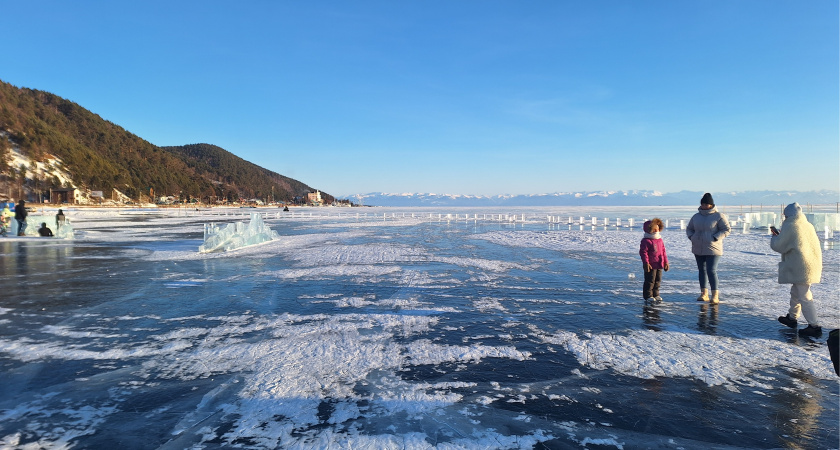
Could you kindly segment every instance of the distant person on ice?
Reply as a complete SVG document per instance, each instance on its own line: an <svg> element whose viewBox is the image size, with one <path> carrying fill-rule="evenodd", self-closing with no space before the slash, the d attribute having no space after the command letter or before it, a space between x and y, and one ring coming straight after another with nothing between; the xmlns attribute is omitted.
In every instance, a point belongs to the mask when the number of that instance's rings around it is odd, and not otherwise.
<svg viewBox="0 0 840 450"><path fill-rule="evenodd" d="M18 236L24 236L25 234L27 212L25 206L25 201L21 199L15 207L15 218L18 223Z"/></svg>
<svg viewBox="0 0 840 450"><path fill-rule="evenodd" d="M11 218L15 215L10 210L8 204L4 204L3 210L0 213L0 235L6 237L11 222Z"/></svg>
<svg viewBox="0 0 840 450"><path fill-rule="evenodd" d="M709 301L714 304L719 303L719 282L717 274L717 265L723 253L723 239L730 234L731 228L726 215L717 211L711 193L705 193L701 199L698 211L690 220L685 231L692 244L692 252L695 256L698 268L698 275L701 293L697 301ZM711 291L711 299L707 289L707 281Z"/></svg>
<svg viewBox="0 0 840 450"><path fill-rule="evenodd" d="M663 270L668 271L669 265L664 243L661 237L660 232L664 227L660 218L655 218L643 224L644 238L641 240L639 253L643 264L644 277L643 290L643 297L645 300L654 299L657 303L663 300L659 293Z"/></svg>
<svg viewBox="0 0 840 450"><path fill-rule="evenodd" d="M819 337L823 333L818 321L813 296L810 290L810 285L821 282L822 264L822 257L819 239L813 226L806 219L798 203L792 203L784 209L784 218L781 231L771 227L772 235L769 246L775 251L781 253L781 260L778 264L778 283L783 284L792 284L790 292L790 307L787 314L778 318L779 322L791 328L797 328L797 320L801 312L809 326L798 331L799 336Z"/></svg>
<svg viewBox="0 0 840 450"><path fill-rule="evenodd" d="M56 229L57 231L65 224L66 218L62 210L63 209L59 209L55 219L56 221Z"/></svg>
<svg viewBox="0 0 840 450"><path fill-rule="evenodd" d="M53 233L50 228L47 227L46 223L42 223L40 228L38 230L39 235L43 237L50 237L54 236Z"/></svg>

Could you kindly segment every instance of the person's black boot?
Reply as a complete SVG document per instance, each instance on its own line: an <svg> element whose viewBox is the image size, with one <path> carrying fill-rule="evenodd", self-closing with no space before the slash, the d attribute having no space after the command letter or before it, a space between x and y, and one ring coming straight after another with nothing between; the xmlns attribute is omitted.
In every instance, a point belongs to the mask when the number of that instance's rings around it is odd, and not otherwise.
<svg viewBox="0 0 840 450"><path fill-rule="evenodd" d="M818 337L822 335L822 328L819 326L808 325L807 327L799 330L798 332L799 336L806 337Z"/></svg>
<svg viewBox="0 0 840 450"><path fill-rule="evenodd" d="M788 314L784 316L780 316L778 319L779 322L791 328L797 328L797 320L790 318Z"/></svg>

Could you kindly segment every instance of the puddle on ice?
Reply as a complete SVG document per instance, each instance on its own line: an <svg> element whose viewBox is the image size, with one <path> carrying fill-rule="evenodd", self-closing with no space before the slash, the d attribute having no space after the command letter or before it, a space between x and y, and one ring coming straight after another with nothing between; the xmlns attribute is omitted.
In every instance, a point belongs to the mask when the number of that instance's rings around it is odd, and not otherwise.
<svg viewBox="0 0 840 450"><path fill-rule="evenodd" d="M765 235L732 233L720 266L724 302L716 307L696 303L696 267L679 228L664 232L672 267L663 280L663 304L647 305L640 299L639 231L623 229L571 230L537 221L512 226L478 220L466 222L356 216L270 217L265 221L281 239L226 254L198 254L194 233L200 233L202 217L146 216L129 220L103 212L74 220L78 239L49 245L33 240L3 241L0 329L0 448L726 448L834 448L838 441L838 383L822 339L802 339L774 320L786 310L788 288L775 283L777 256L769 251ZM813 289L824 323L840 323L839 252L826 249L824 282Z"/></svg>

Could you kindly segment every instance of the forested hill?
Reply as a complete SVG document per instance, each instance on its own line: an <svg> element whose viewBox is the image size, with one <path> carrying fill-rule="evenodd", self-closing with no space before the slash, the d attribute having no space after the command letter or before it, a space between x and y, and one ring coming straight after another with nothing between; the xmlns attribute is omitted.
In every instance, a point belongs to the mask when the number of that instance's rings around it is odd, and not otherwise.
<svg viewBox="0 0 840 450"><path fill-rule="evenodd" d="M182 195L196 198L225 197L232 199L259 197L270 201L273 192L275 200L289 200L315 190L303 183L280 175L243 160L219 147L203 144L180 147L158 147L70 101L47 92L19 87L0 81L0 132L5 132L9 141L20 148L21 153L32 161L44 161L54 155L63 162L63 169L70 174L75 187L108 192L115 188L135 199L153 189L156 195ZM7 143L0 142L0 171L5 179L24 183L24 191L32 191L37 184L39 189L59 187L57 178L34 181L32 172L13 166L8 158Z"/></svg>
<svg viewBox="0 0 840 450"><path fill-rule="evenodd" d="M258 166L239 157L217 146L208 144L193 144L183 146L161 147L165 150L182 159L195 173L221 187L234 190L246 198L260 198L270 200L277 200L290 201L295 196L302 196L314 190L303 183ZM328 197L327 201L331 203L332 199L328 194L321 194Z"/></svg>

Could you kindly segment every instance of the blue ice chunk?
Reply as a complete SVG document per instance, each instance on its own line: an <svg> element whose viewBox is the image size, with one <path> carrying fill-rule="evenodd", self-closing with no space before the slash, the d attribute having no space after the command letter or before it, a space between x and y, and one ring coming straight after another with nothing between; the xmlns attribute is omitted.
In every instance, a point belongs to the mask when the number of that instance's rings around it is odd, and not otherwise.
<svg viewBox="0 0 840 450"><path fill-rule="evenodd" d="M205 224L204 231L204 242L199 248L199 252L203 253L221 251L229 251L248 246L256 245L273 240L279 239L279 234L268 227L264 222L261 214L252 212L250 221L247 225L242 222L231 223L221 227L216 224Z"/></svg>

